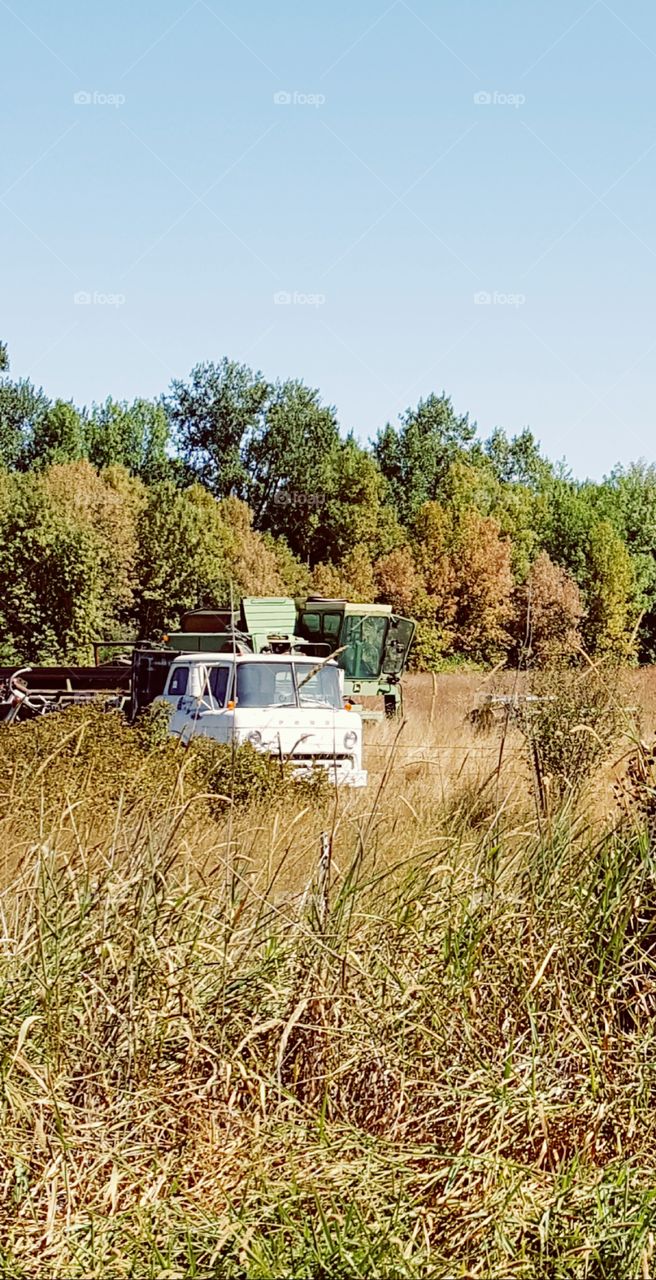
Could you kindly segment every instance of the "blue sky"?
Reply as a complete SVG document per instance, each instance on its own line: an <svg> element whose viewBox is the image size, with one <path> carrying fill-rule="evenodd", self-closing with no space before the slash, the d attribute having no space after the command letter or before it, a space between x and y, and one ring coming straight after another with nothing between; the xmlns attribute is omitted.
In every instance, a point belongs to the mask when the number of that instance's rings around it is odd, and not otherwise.
<svg viewBox="0 0 656 1280"><path fill-rule="evenodd" d="M158 394L199 361L229 355L275 377L302 376L336 406L342 425L363 440L429 391L444 389L487 435L496 425L514 433L530 425L551 457L566 456L577 475L599 476L619 460L653 456L656 265L654 83L656 79L656 9L645 0L554 0L549 6L523 1L335 0L329 5L287 0L161 0L155 5L125 0L0 0L2 147L0 158L0 333L9 343L13 374L30 376L51 394L79 401Z"/></svg>

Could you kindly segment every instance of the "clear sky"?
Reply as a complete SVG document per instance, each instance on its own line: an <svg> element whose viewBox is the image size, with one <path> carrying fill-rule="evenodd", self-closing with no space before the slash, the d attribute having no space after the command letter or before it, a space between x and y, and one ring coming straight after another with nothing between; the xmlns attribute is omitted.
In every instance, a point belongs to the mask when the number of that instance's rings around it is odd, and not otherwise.
<svg viewBox="0 0 656 1280"><path fill-rule="evenodd" d="M521 0L331 0L156 0L0 0L2 147L0 153L0 335L9 343L13 374L30 376L49 393L78 401L157 394L199 361L229 355L275 377L302 376L336 406L342 425L364 440L421 396L444 389L487 435L498 424L512 434L530 425L551 457L567 457L577 475L599 476L619 460L656 456L653 427L656 332L655 113L656 7L647 0Z"/></svg>

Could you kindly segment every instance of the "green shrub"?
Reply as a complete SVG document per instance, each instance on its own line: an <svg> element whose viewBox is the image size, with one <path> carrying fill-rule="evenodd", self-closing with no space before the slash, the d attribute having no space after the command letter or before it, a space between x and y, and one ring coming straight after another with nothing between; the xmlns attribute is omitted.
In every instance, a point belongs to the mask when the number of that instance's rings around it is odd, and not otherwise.
<svg viewBox="0 0 656 1280"><path fill-rule="evenodd" d="M290 766L245 744L234 747L199 737L186 746L168 733L168 708L162 703L152 704L131 727L119 711L109 709L99 700L85 706L72 707L16 726L0 726L0 816L11 809L38 815L61 810L62 802L73 800L77 807L85 801L97 816L120 798L129 805L146 800L154 812L167 810L177 799L181 804L196 796L204 796L210 812L216 817L229 807L280 803L292 797L321 799L331 788L323 774L299 783L293 779Z"/></svg>
<svg viewBox="0 0 656 1280"><path fill-rule="evenodd" d="M627 706L628 696L626 676L618 666L595 664L582 669L565 666L553 666L534 674L531 679L531 691L540 701L527 704L519 717L519 723L531 748L538 786L543 799L548 795L559 803L570 795L575 795L618 745L623 735L634 734L637 728L633 714Z"/></svg>

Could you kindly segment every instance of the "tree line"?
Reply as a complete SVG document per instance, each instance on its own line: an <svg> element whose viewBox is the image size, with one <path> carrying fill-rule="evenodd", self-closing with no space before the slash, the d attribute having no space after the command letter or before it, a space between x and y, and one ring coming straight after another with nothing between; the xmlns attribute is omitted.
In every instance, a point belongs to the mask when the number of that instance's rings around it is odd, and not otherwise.
<svg viewBox="0 0 656 1280"><path fill-rule="evenodd" d="M242 594L320 594L387 603L419 621L414 663L427 670L453 662L536 661L576 653L651 661L656 658L656 466L642 462L617 468L600 483L575 480L564 464L548 461L528 428L512 439L500 428L483 440L468 415L458 413L445 393L429 395L381 430L368 446L341 431L335 410L301 380L272 381L229 358L196 366L186 380L175 380L159 399L114 400L86 407L50 398L29 380L12 378L6 346L0 343L0 661L88 661L93 640L158 636L176 625L184 609L224 604Z"/></svg>

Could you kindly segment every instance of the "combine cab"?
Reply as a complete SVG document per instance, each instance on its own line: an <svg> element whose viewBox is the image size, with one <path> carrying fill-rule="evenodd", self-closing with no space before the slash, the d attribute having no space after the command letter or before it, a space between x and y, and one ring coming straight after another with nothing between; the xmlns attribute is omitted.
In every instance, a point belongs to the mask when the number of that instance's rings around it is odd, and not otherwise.
<svg viewBox="0 0 656 1280"><path fill-rule="evenodd" d="M336 660L344 672L346 694L362 697L383 697L386 716L394 716L400 711L402 698L400 679L406 665L415 630L414 621L394 615L390 606L355 604L340 600L310 597L297 601L297 633L309 642L320 641L336 654Z"/></svg>

